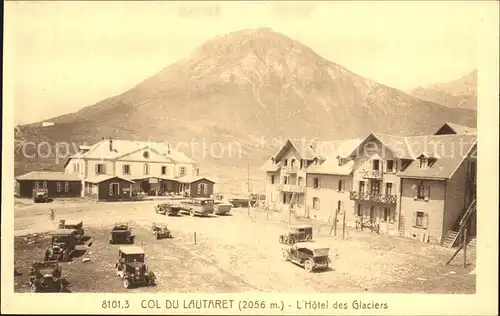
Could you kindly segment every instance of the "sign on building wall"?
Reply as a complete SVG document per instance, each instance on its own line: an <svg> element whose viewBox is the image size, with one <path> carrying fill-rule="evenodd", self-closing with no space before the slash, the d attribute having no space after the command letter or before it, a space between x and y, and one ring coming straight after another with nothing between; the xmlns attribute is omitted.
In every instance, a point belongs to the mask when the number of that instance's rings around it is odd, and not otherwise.
<svg viewBox="0 0 500 316"><path fill-rule="evenodd" d="M156 178L149 178L149 183L154 184L158 183L158 179Z"/></svg>

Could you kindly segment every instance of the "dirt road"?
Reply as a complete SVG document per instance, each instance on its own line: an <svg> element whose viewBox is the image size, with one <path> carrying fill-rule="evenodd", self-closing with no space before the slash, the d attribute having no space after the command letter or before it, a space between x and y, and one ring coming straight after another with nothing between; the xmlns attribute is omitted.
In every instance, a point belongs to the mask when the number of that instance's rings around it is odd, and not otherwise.
<svg viewBox="0 0 500 316"><path fill-rule="evenodd" d="M116 221L128 221L138 237L136 243L144 248L151 268L156 272L160 279L158 287L137 289L141 291L217 292L264 291L299 292L388 292L475 293L475 275L469 275L470 268L461 268L459 258L449 266L443 265L453 251L404 239L349 231L350 240L337 240L327 236L328 229L323 230L322 236L315 236L315 241L331 245L332 269L319 273L307 273L302 268L281 259L281 250L283 246L278 243L278 237L288 227L274 215L267 219L265 213L255 212L256 219L249 217L246 209L237 208L232 210L232 216L216 216L204 218L186 216L169 217L153 213L153 206L159 202L145 202L123 203L97 203L87 202L39 204L17 208L15 212L15 230L17 236L51 230L56 225L48 220L48 209L53 208L57 219L81 219L94 242L85 256L91 258L91 263L84 263L78 258L63 267L72 281L71 290L77 292L105 292L126 291L115 277L113 268L116 261L117 246L107 245L109 227ZM16 261L23 269L27 269L25 262L33 261L32 254L43 252L45 238L30 245L23 237L17 237L15 247ZM166 222L175 237L171 240L155 240L149 230L153 222ZM21 280L15 291L26 291ZM193 236L196 231L197 242L195 246Z"/></svg>

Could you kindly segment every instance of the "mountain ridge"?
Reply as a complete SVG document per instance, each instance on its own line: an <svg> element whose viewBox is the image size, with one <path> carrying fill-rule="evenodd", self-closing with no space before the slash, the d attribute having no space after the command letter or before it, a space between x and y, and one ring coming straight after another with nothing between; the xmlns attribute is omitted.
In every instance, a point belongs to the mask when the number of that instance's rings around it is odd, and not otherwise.
<svg viewBox="0 0 500 316"><path fill-rule="evenodd" d="M177 142L203 138L209 143L241 142L245 158L231 158L226 161L212 157L205 157L199 162L216 167L220 164L237 167L246 166L247 161L261 162L276 149L256 147L255 140L260 137L269 138L281 136L299 138L338 139L362 137L372 131L401 135L431 134L446 121L475 127L476 111L467 109L450 109L439 104L422 100L404 92L368 79L324 58L305 45L268 28L242 30L219 36L202 44L187 57L167 66L127 91L105 99L75 112L48 119L56 125L41 128L39 122L21 126L28 139L58 141L95 142L104 137L165 140ZM23 159L20 157L16 172L22 169Z"/></svg>

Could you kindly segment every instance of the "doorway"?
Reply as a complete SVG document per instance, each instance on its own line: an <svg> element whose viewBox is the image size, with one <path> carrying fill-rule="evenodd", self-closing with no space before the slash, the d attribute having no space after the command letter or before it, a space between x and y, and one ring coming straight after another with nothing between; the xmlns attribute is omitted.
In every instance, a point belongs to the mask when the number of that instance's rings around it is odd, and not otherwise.
<svg viewBox="0 0 500 316"><path fill-rule="evenodd" d="M149 193L151 188L151 183L150 185L149 180L146 180L141 182L141 190L146 193Z"/></svg>
<svg viewBox="0 0 500 316"><path fill-rule="evenodd" d="M119 184L117 183L111 183L111 190L110 195L113 196L118 196L119 194Z"/></svg>

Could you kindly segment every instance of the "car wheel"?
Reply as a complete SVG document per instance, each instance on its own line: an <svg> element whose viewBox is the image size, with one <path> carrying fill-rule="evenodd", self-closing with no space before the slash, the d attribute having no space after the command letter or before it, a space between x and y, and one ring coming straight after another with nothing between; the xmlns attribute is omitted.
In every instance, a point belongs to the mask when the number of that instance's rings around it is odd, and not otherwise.
<svg viewBox="0 0 500 316"><path fill-rule="evenodd" d="M282 256L283 260L288 261L289 259L289 253L285 250L282 251Z"/></svg>
<svg viewBox="0 0 500 316"><path fill-rule="evenodd" d="M130 279L124 278L123 280L123 284L124 288L129 289L131 285L131 284L129 280Z"/></svg>
<svg viewBox="0 0 500 316"><path fill-rule="evenodd" d="M312 236L311 235L307 235L305 240L309 242L312 240Z"/></svg>
<svg viewBox="0 0 500 316"><path fill-rule="evenodd" d="M195 215L195 211L194 210L190 210L190 216L194 217Z"/></svg>
<svg viewBox="0 0 500 316"><path fill-rule="evenodd" d="M279 239L279 243L281 244L285 243L285 239L283 235L280 235Z"/></svg>
<svg viewBox="0 0 500 316"><path fill-rule="evenodd" d="M311 260L306 260L304 264L304 269L308 272L312 272L313 268L313 262L312 264Z"/></svg>
<svg viewBox="0 0 500 316"><path fill-rule="evenodd" d="M289 245L293 245L295 242L293 238L289 238L287 242L288 242Z"/></svg>

